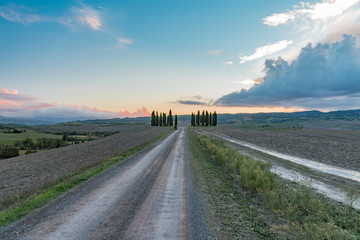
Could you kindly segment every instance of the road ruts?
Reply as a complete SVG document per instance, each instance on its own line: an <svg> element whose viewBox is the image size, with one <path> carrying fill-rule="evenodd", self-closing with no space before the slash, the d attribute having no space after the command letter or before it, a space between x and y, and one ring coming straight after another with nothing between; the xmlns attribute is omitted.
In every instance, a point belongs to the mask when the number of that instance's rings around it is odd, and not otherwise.
<svg viewBox="0 0 360 240"><path fill-rule="evenodd" d="M189 209L195 209L189 206L190 201L188 169L188 154L185 149L186 137L185 127L172 133L163 140L121 163L71 191L9 226L0 230L0 239L112 239L191 239L190 224Z"/></svg>

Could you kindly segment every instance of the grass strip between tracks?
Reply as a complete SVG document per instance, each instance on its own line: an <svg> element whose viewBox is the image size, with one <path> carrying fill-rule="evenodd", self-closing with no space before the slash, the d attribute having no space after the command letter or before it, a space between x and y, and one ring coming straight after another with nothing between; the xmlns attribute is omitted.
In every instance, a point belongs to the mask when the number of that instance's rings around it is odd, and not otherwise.
<svg viewBox="0 0 360 240"><path fill-rule="evenodd" d="M250 237L251 238L312 239L358 239L360 235L360 212L350 207L339 204L315 193L309 186L296 184L279 178L270 171L270 165L253 159L249 156L245 156L228 147L219 139L189 132L189 141L192 154L198 161L208 165L207 173L201 175L211 175L219 180L220 184L208 177L207 182L213 181L213 186L210 185L210 198L217 199L210 204L213 214L219 223L215 223L216 231L220 238L229 237L249 238L248 234L253 231L255 235ZM251 222L260 223L254 227ZM237 226L239 222L245 222L241 226ZM198 150L206 151L207 155ZM233 199L230 205L229 198ZM244 229L239 231L239 227ZM248 198L249 194L253 197ZM272 215L277 217L269 217ZM276 236L271 233L276 233Z"/></svg>
<svg viewBox="0 0 360 240"><path fill-rule="evenodd" d="M41 193L35 196L32 196L16 203L16 205L5 210L0 213L0 227L8 225L10 223L15 221L28 214L36 209L41 207L62 194L95 176L113 166L118 163L142 150L165 136L173 130L169 130L168 132L162 134L150 141L146 143L140 145L129 150L118 156L112 157L105 160L96 166L88 169L82 172L75 175L69 177L61 182L47 188Z"/></svg>

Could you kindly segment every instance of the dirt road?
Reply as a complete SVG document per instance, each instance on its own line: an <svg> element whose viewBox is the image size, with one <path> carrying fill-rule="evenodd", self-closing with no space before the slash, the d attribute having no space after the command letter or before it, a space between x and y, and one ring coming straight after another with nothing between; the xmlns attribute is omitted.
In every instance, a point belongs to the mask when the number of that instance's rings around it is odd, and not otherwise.
<svg viewBox="0 0 360 240"><path fill-rule="evenodd" d="M199 209L193 206L199 204L195 200L191 181L188 156L186 152L186 134L185 129L181 129L171 134L163 140L153 145L115 167L103 173L45 206L6 228L0 230L0 239L189 239L193 238L204 239L206 235L201 218L193 216L200 214L188 209Z"/></svg>

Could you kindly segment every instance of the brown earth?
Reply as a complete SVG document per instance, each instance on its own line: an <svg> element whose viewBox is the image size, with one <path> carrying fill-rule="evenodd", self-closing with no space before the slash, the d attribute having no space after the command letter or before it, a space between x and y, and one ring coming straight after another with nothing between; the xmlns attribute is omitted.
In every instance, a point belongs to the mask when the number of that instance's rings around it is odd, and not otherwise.
<svg viewBox="0 0 360 240"><path fill-rule="evenodd" d="M56 134L57 133L64 133L69 132L67 133L75 132L78 134L82 134L98 132L113 132L120 131L120 132L128 129L132 127L141 127L143 126L136 125L128 126L130 125L110 124L82 124L74 125L68 124L70 125L64 124L65 125L59 124L57 125L38 126L32 127L32 129L43 132Z"/></svg>
<svg viewBox="0 0 360 240"><path fill-rule="evenodd" d="M353 170L360 171L360 131L352 130L327 130L321 129L284 130L255 130L245 129L231 126L223 127L219 126L214 128L215 127L204 128L204 130L211 132L219 132L234 138L283 153L300 157Z"/></svg>
<svg viewBox="0 0 360 240"><path fill-rule="evenodd" d="M127 126L122 128L121 132L113 135L88 142L61 148L53 149L28 155L21 156L0 161L0 202L19 196L26 195L30 195L40 191L43 187L60 179L65 178L99 163L103 160L111 157L119 155L135 147L150 141L165 132L169 131L169 128L161 128L146 126Z"/></svg>

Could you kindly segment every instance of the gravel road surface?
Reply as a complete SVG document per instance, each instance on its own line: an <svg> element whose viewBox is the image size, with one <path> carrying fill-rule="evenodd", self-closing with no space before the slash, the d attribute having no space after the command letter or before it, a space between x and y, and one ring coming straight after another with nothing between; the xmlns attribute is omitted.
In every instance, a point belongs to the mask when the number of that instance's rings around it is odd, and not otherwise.
<svg viewBox="0 0 360 240"><path fill-rule="evenodd" d="M202 222L203 217L193 217L200 214L191 211L198 203L192 199L196 194L191 181L186 142L186 132L183 127L169 136L80 186L7 227L0 230L0 239L195 239L205 239L207 235Z"/></svg>

